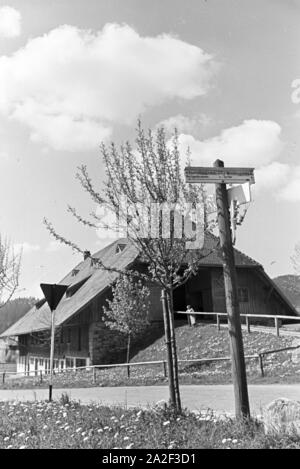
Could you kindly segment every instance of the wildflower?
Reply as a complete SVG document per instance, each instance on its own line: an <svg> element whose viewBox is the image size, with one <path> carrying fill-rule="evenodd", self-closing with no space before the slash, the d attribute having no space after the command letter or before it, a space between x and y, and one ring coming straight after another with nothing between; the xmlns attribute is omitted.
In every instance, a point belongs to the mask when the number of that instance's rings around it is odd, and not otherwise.
<svg viewBox="0 0 300 469"><path fill-rule="evenodd" d="M232 442L234 444L238 443L238 440L237 439L233 439Z"/></svg>
<svg viewBox="0 0 300 469"><path fill-rule="evenodd" d="M25 433L21 432L19 435L19 437L24 437L25 435Z"/></svg>
<svg viewBox="0 0 300 469"><path fill-rule="evenodd" d="M86 435L86 432L82 432L81 435L84 436Z"/></svg>
<svg viewBox="0 0 300 469"><path fill-rule="evenodd" d="M127 447L126 445L126 449L131 449L133 445L133 443L130 443Z"/></svg>
<svg viewBox="0 0 300 469"><path fill-rule="evenodd" d="M76 433L79 433L82 429L80 426L77 430L76 428Z"/></svg>
<svg viewBox="0 0 300 469"><path fill-rule="evenodd" d="M124 441L129 440L129 437L125 436L123 439Z"/></svg>
<svg viewBox="0 0 300 469"><path fill-rule="evenodd" d="M26 447L26 445L22 445L18 448L21 449L25 449Z"/></svg>
<svg viewBox="0 0 300 469"><path fill-rule="evenodd" d="M103 429L98 429L97 431L98 433L102 433L103 431Z"/></svg>
<svg viewBox="0 0 300 469"><path fill-rule="evenodd" d="M83 441L87 441L89 438L87 435L83 440Z"/></svg>
<svg viewBox="0 0 300 469"><path fill-rule="evenodd" d="M6 447L6 449L10 449L14 446L10 445Z"/></svg>
<svg viewBox="0 0 300 469"><path fill-rule="evenodd" d="M165 421L167 422L163 422L163 426L166 426L170 424L170 421Z"/></svg>

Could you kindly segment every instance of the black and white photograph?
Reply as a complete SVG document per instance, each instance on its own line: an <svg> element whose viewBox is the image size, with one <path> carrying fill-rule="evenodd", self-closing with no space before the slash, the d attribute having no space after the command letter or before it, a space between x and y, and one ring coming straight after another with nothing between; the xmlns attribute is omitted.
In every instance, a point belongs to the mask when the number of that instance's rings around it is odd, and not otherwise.
<svg viewBox="0 0 300 469"><path fill-rule="evenodd" d="M195 466L203 462L201 450L300 449L300 0L0 0L0 449L85 450L86 466L115 464L132 468L146 464L183 464Z"/></svg>

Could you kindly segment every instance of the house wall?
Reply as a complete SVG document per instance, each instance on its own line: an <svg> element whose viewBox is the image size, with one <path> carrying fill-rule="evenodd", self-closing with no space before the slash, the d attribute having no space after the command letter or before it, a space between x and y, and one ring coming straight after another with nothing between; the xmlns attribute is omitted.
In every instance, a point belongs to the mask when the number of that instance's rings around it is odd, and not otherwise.
<svg viewBox="0 0 300 469"><path fill-rule="evenodd" d="M54 350L54 369L59 369L72 368L76 366L84 366L90 364L89 353L89 320L91 319L90 308L86 308L84 311L65 323L63 326L56 329ZM17 371L31 373L46 372L50 372L50 331L43 331L24 335L19 337L19 357L17 361Z"/></svg>
<svg viewBox="0 0 300 469"><path fill-rule="evenodd" d="M246 288L248 291L248 302L239 302L241 314L266 314L279 315L290 314L288 309L278 297L275 292L271 290L271 286L266 284L257 274L255 269L237 268L237 282L238 288ZM214 268L211 270L213 305L213 311L226 312L226 307L223 272L222 268ZM250 320L255 322L255 318Z"/></svg>

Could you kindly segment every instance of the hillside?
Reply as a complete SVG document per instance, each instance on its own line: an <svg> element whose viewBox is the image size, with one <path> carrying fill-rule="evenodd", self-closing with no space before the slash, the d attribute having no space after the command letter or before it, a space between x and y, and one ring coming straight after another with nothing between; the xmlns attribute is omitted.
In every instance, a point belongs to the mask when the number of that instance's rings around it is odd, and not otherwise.
<svg viewBox="0 0 300 469"><path fill-rule="evenodd" d="M22 298L17 298L12 300L0 307L0 333L4 332L4 331L24 315L37 301L37 299L30 297L24 297Z"/></svg>
<svg viewBox="0 0 300 469"><path fill-rule="evenodd" d="M276 284L282 291L295 307L300 311L300 276L294 275L283 275L277 277L273 279Z"/></svg>
<svg viewBox="0 0 300 469"><path fill-rule="evenodd" d="M75 372L73 371L54 375L54 385L59 388L68 387L115 386L148 385L167 384L168 380L164 373L164 367L160 363L146 366L135 366L130 369L130 377L128 378L127 367L99 369L93 374L92 370ZM190 327L182 323L176 326L176 335L178 354L179 359L190 359L220 357L230 357L228 331L225 326L218 332L216 326L211 324L198 323L196 327ZM300 383L300 363L292 362L292 352L288 350L273 354L264 357L263 361L265 377L262 377L257 357L250 359L246 359L248 383ZM232 382L230 361L219 361L208 364L179 363L179 379L181 384L224 384ZM276 350L291 346L295 340L295 336L282 336L278 337L274 334L254 331L249 334L243 329L245 355L254 355L269 350ZM157 327L154 331L151 342L150 335L144 342L139 351L132 352L131 363L162 360L166 360L166 347L162 329ZM0 388L7 387L32 388L33 386L46 387L48 383L48 376L44 376L41 382L39 377L35 377L6 380L5 384L0 384ZM300 343L299 335L296 343Z"/></svg>

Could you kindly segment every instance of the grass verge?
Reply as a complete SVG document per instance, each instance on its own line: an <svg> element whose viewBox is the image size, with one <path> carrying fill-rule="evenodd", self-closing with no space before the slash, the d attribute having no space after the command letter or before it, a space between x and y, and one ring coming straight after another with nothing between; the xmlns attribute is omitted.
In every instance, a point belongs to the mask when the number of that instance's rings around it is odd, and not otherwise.
<svg viewBox="0 0 300 469"><path fill-rule="evenodd" d="M116 407L105 407L98 405L82 405L76 402L70 402L65 394L60 401L49 402L18 403L20 402L0 403L0 449L44 449L48 448L57 449L135 449L139 448L166 449L214 449L295 448L300 448L300 438L296 436L279 435L275 436L265 435L262 423L258 420L242 423L224 416L218 417L212 412L208 411L204 414L196 414L189 412L185 412L180 416L175 416L169 408L135 409L126 410Z"/></svg>

